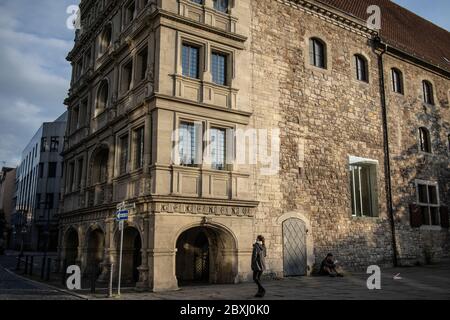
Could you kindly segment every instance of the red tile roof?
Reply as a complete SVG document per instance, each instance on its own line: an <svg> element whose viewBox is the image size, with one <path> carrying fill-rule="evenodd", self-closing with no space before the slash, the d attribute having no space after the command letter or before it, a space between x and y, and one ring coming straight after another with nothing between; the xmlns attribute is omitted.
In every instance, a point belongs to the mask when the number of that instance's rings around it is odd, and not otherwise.
<svg viewBox="0 0 450 320"><path fill-rule="evenodd" d="M316 0L341 11L351 16L365 21L371 16L367 12L367 8L371 5L378 5L381 10L381 30L380 35L383 41L396 48L447 71L450 71L450 33L446 30L437 26L429 21L396 4L389 0Z"/></svg>

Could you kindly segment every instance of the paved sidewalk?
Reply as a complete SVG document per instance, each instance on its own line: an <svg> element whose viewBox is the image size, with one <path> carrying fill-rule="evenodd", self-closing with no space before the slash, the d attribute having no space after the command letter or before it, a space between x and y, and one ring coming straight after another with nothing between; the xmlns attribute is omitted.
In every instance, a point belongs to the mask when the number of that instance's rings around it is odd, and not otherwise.
<svg viewBox="0 0 450 320"><path fill-rule="evenodd" d="M422 267L398 268L382 269L381 290L368 290L366 284L369 275L362 273L355 273L342 278L318 277L298 277L264 282L267 292L265 299L270 300L313 300L317 299L328 300L355 300L359 299L378 300L420 300L425 299L450 300L450 260L442 264ZM180 291L160 293L124 292L119 299L128 300L218 300L244 300L255 299L256 287L253 283L234 285L221 285L184 287ZM106 294L98 294L90 297L96 299L104 299ZM400 273L401 280L394 280L393 276Z"/></svg>
<svg viewBox="0 0 450 320"><path fill-rule="evenodd" d="M450 259L435 265L403 268L387 268L382 270L381 290L368 290L366 284L369 275L362 273L354 273L342 278L318 277L299 277L268 281L263 283L267 290L265 300L313 300L317 299L328 300L355 300L359 299L380 300L396 300L405 299L409 300L428 299L450 300ZM138 292L130 288L123 288L121 297L114 297L115 300L245 300L254 299L256 287L252 282L234 285L205 285L184 287L177 291L157 293L145 292ZM28 283L20 281L16 278L11 280L11 273L0 272L0 299L24 299L36 297L40 295L42 299L64 299L69 297L57 291L60 284L56 275L56 281L50 283L55 285L54 290L46 291L50 287L34 287L35 293ZM107 289L97 289L97 294L91 294L89 289L72 292L81 296L94 300L101 299L107 299ZM10 255L9 257L0 257L0 265L14 271L16 258ZM393 276L399 273L402 279L394 281ZM24 284L28 291L21 291Z"/></svg>

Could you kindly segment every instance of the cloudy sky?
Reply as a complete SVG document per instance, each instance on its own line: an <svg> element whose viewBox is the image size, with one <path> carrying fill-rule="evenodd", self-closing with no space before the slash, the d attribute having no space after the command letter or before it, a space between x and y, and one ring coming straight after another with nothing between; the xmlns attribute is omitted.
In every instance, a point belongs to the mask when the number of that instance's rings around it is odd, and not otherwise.
<svg viewBox="0 0 450 320"><path fill-rule="evenodd" d="M40 126L42 122L52 121L65 111L63 101L67 94L71 70L65 59L66 55L73 45L73 32L66 27L66 21L69 16L66 11L68 6L79 3L79 0L0 0L0 167L4 165L3 160L9 166L16 165L20 160L21 152L29 140ZM450 9L450 0L394 0L398 3L441 26L450 31L450 20L448 16Z"/></svg>

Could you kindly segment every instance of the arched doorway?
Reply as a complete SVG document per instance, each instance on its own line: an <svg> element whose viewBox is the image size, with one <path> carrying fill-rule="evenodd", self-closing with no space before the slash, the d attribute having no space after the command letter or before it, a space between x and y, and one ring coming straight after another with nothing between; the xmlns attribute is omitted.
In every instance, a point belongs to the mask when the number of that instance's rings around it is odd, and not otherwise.
<svg viewBox="0 0 450 320"><path fill-rule="evenodd" d="M101 264L103 261L104 257L105 235L101 229L98 228L88 231L87 236L87 261L85 273L89 274L93 274L97 277L101 274Z"/></svg>
<svg viewBox="0 0 450 320"><path fill-rule="evenodd" d="M176 276L180 286L201 283L235 283L237 272L237 260L236 243L234 237L227 231L221 228L210 226L197 226L189 229L180 234L177 240L176 245L177 252L176 257Z"/></svg>
<svg viewBox="0 0 450 320"><path fill-rule="evenodd" d="M296 218L289 218L283 222L282 226L283 230L283 264L284 276L302 276L307 274L307 241L306 243L307 230L305 222Z"/></svg>
<svg viewBox="0 0 450 320"><path fill-rule="evenodd" d="M76 230L72 228L71 228L66 231L64 242L64 256L65 262L67 266L74 265L76 264L78 257L78 249L79 243L78 234Z"/></svg>
<svg viewBox="0 0 450 320"><path fill-rule="evenodd" d="M123 245L122 268L122 281L125 283L135 283L139 282L139 268L142 263L142 255L141 251L142 245L141 237L139 232L136 228L132 227L126 227L124 230ZM120 230L116 234L116 246L117 254L120 255ZM119 261L119 256L116 260Z"/></svg>

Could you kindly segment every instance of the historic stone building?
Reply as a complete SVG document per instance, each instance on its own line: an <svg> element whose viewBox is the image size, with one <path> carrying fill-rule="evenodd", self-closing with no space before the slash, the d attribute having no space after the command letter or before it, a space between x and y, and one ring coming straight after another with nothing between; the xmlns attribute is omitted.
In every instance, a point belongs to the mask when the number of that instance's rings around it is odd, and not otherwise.
<svg viewBox="0 0 450 320"><path fill-rule="evenodd" d="M124 201L136 204L124 231L124 279L143 289L170 290L189 282L230 283L249 280L252 243L258 233L266 236L268 251L268 273L275 276L308 275L327 252L334 252L345 268L352 269L374 264L413 263L448 256L449 242L448 219L450 110L450 34L387 0L370 1L236 0L82 0L80 7L82 28L68 57L74 68L68 100L69 123L64 154L65 164L64 200L61 215L60 249L62 264L80 264L84 272L98 272L100 281L106 279L109 265L118 263L119 230L115 217L117 205ZM381 7L382 31L369 29L367 8L374 2Z"/></svg>

